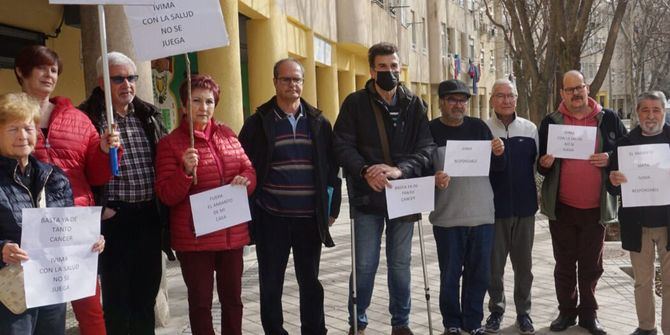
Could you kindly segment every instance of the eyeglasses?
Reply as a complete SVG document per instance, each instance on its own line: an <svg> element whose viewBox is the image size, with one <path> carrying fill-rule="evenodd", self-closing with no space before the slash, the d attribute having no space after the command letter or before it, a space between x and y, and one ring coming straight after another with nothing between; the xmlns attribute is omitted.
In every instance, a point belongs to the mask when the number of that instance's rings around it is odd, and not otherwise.
<svg viewBox="0 0 670 335"><path fill-rule="evenodd" d="M582 84L574 87L564 88L563 91L564 92L567 94L573 94L578 93L584 90L587 86L586 84Z"/></svg>
<svg viewBox="0 0 670 335"><path fill-rule="evenodd" d="M496 94L495 93L494 98L501 100L515 100L517 97L517 95L513 94Z"/></svg>
<svg viewBox="0 0 670 335"><path fill-rule="evenodd" d="M295 84L299 85L303 84L304 80L304 78L300 78L284 77L280 77L275 79L279 80L278 81L285 85L288 85L292 83Z"/></svg>
<svg viewBox="0 0 670 335"><path fill-rule="evenodd" d="M449 105L455 105L460 104L465 105L468 103L468 99L467 99L448 98L446 100Z"/></svg>
<svg viewBox="0 0 670 335"><path fill-rule="evenodd" d="M126 77L122 76L110 76L110 79L112 83L117 84L122 84L126 79L129 83L133 83L137 81L139 77L138 75L130 75Z"/></svg>

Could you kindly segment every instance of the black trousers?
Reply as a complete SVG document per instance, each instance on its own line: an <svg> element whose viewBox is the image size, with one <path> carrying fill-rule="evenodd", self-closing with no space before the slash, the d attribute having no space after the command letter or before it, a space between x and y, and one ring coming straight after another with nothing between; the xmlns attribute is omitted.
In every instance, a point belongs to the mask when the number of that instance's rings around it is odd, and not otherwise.
<svg viewBox="0 0 670 335"><path fill-rule="evenodd" d="M579 209L558 202L556 210L557 220L549 220L554 255L556 263L554 273L556 293L560 312L569 316L579 316L580 320L591 320L595 318L598 307L595 294L597 284L604 270L602 257L603 253L605 233L605 226L599 222L600 218L600 208Z"/></svg>
<svg viewBox="0 0 670 335"><path fill-rule="evenodd" d="M266 335L287 335L288 333L283 327L283 314L281 301L283 290L284 278L289 255L292 249L297 282L299 287L301 331L301 335L321 335L326 334L324 311L324 295L323 288L318 278L322 242L318 233L317 221L313 218L292 218L273 216L262 210L257 208L259 217L255 218L256 230L256 248L259 270L259 281L261 305L261 322Z"/></svg>
<svg viewBox="0 0 670 335"><path fill-rule="evenodd" d="M104 316L108 335L153 335L155 325L154 306L161 279L161 241L159 216L154 203L152 201L139 204L111 203L107 206L117 211L115 216L102 222L102 232L106 240L106 247L100 258L100 274Z"/></svg>

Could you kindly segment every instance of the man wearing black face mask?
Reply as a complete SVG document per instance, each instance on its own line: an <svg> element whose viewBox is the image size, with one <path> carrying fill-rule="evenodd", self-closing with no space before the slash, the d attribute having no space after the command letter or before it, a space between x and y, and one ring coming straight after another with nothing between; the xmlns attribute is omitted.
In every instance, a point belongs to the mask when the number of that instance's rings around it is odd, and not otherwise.
<svg viewBox="0 0 670 335"><path fill-rule="evenodd" d="M413 335L409 327L411 242L414 224L421 216L414 215L388 220L384 190L389 184L389 180L419 177L429 168L431 156L435 146L429 129L425 103L399 83L400 62L395 45L383 42L372 46L368 53L371 77L364 89L352 93L345 99L334 127L334 147L338 162L343 168L347 178L351 215L354 220L355 240L357 306L357 320L353 320L353 306L351 296L349 300L350 326L357 322L358 334L362 334L369 323L365 312L370 303L374 281L380 254L381 236L386 224L386 241L389 295L389 310L391 314L392 335ZM351 327L349 334L354 334Z"/></svg>

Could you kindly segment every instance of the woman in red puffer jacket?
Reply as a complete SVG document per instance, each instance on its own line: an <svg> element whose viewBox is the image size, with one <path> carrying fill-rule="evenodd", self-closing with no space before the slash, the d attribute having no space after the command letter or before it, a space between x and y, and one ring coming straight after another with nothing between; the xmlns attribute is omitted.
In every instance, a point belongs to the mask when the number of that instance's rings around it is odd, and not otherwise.
<svg viewBox="0 0 670 335"><path fill-rule="evenodd" d="M255 171L233 131L225 125L217 124L212 118L215 107L219 99L219 87L209 76L197 75L192 78L192 114L195 141L194 148L190 148L190 141L188 120L182 119L181 125L158 143L156 164L156 193L160 200L170 208L171 245L177 254L188 291L189 317L193 334L214 335L211 313L213 280L216 271L216 282L222 313L222 334L241 335L242 314L241 281L243 266L243 248L249 241L247 222L201 236L196 238L189 197L193 194L230 184L246 187L247 194L251 194L256 186ZM182 106L187 104L187 81L180 88ZM194 174L197 180L194 184Z"/></svg>
<svg viewBox="0 0 670 335"><path fill-rule="evenodd" d="M62 64L55 52L46 47L36 45L23 48L15 60L15 73L22 90L40 103L41 116L34 155L39 160L56 165L64 171L71 185L75 206L95 206L91 186L104 185L112 175L108 155L109 147L118 147L120 142L117 134L104 133L102 140L87 116L73 106L69 99L62 97L50 98L62 69ZM71 302L82 335L106 335L105 325L100 300L100 284L96 282L96 295Z"/></svg>

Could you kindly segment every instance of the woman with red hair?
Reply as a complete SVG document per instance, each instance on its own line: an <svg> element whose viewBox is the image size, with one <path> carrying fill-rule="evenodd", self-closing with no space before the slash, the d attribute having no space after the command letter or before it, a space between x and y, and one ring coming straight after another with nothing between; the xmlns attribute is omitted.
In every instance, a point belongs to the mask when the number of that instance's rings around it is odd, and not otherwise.
<svg viewBox="0 0 670 335"><path fill-rule="evenodd" d="M119 146L119 136L115 134L105 133L102 139L87 116L82 112L75 108L69 99L64 97L51 97L63 68L62 63L54 51L44 46L34 45L21 50L15 60L15 75L24 92L40 102L40 118L34 155L37 159L57 166L64 171L70 182L74 197L74 206L91 206L95 205L91 186L104 185L112 175L108 156L109 148ZM96 295L71 302L82 335L106 335L105 325L100 300L100 285L96 282Z"/></svg>
<svg viewBox="0 0 670 335"><path fill-rule="evenodd" d="M160 200L170 207L171 246L175 250L181 266L182 274L188 291L189 317L193 335L214 335L211 313L214 278L216 272L216 286L222 312L222 335L241 335L242 316L241 281L243 266L243 247L250 241L247 222L201 236L196 238L189 196L228 184L246 187L247 194L251 194L256 186L255 171L234 132L226 126L215 122L212 117L219 98L219 87L210 76L197 75L192 78L191 89L192 120L194 125L194 148L190 148L189 122L185 115L180 125L158 143L156 170L156 193ZM186 106L188 85L185 80L180 89L182 107Z"/></svg>

